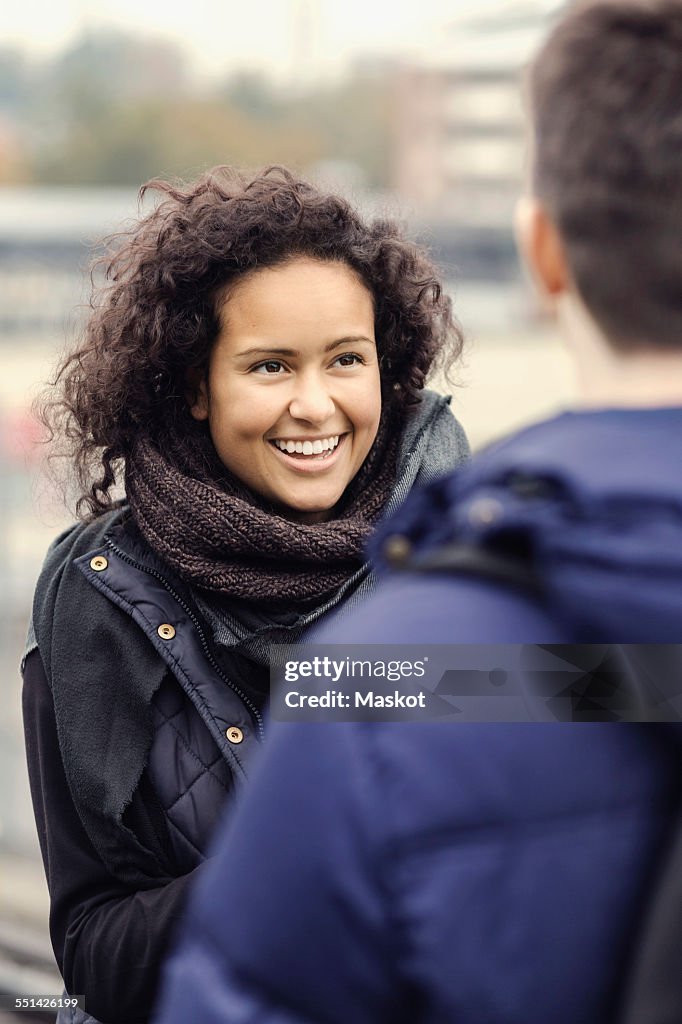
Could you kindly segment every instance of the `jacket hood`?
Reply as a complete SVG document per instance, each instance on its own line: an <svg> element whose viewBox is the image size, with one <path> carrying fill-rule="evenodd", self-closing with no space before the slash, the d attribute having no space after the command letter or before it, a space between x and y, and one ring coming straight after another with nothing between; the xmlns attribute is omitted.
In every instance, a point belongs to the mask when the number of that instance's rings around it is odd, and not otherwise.
<svg viewBox="0 0 682 1024"><path fill-rule="evenodd" d="M682 408L589 411L566 413L530 428L482 452L473 462L412 497L375 538L372 553L378 566L386 566L385 541L390 534L405 537L415 556L452 543L519 560L531 569L540 585L543 601L571 640L579 637L581 642L674 643L682 642L682 473L678 439L682 438Z"/></svg>
<svg viewBox="0 0 682 1024"><path fill-rule="evenodd" d="M470 448L464 430L450 409L451 396L443 396L429 390L420 392L420 402L406 418L396 468L396 483L384 513L384 518L392 514L403 502L413 488L424 486L442 477L470 458Z"/></svg>

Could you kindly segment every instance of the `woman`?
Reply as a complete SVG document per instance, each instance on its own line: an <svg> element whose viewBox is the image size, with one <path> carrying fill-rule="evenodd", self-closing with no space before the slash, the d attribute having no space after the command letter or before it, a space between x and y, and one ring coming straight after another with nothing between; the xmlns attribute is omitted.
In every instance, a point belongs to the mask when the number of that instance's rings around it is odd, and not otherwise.
<svg viewBox="0 0 682 1024"><path fill-rule="evenodd" d="M364 542L379 517L399 504L413 485L442 473L467 456L466 441L445 400L420 390L436 357L459 355L461 337L428 259L389 222L367 223L346 203L274 167L251 178L222 167L184 188L153 181L161 200L152 212L118 240L80 346L64 361L44 414L54 433L69 442L86 519L54 542L38 584L24 674L24 711L32 794L51 898L51 938L68 992L85 994L86 1008L98 1021L147 1021L167 941L224 802L246 777L249 754L262 736L270 642L297 641L311 622L366 593L372 582L362 555Z"/></svg>

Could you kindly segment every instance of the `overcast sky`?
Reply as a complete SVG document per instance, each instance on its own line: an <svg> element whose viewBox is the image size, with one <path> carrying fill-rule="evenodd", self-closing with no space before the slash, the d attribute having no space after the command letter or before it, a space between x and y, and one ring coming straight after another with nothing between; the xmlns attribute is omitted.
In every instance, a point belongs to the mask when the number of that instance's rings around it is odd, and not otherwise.
<svg viewBox="0 0 682 1024"><path fill-rule="evenodd" d="M337 73L356 55L397 52L416 45L429 46L458 12L474 8L473 0L188 0L5 0L0 21L0 44L15 43L30 48L34 53L46 55L61 48L86 28L111 26L143 34L162 34L186 43L193 57L193 65L200 74L210 75L245 66L263 69L281 77L291 77L297 65L306 62L305 78Z"/></svg>

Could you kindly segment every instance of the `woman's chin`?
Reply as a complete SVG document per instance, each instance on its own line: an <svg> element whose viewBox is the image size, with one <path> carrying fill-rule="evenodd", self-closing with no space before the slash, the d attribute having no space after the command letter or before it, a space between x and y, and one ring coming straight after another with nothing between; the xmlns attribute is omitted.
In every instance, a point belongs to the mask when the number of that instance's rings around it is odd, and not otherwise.
<svg viewBox="0 0 682 1024"><path fill-rule="evenodd" d="M297 493L288 492L284 501L282 497L270 496L271 507L279 516L294 523L313 524L328 521L335 517L340 502L344 492L338 493L338 488L330 489L325 493Z"/></svg>
<svg viewBox="0 0 682 1024"><path fill-rule="evenodd" d="M333 518L335 505L328 508L298 508L287 505L279 507L280 515L284 518L294 522L308 525L323 522Z"/></svg>

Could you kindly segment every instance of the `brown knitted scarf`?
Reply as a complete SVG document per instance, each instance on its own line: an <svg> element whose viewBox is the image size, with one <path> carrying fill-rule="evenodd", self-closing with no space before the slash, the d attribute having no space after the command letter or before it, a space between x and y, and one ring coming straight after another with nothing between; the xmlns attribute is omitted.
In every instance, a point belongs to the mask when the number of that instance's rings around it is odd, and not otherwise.
<svg viewBox="0 0 682 1024"><path fill-rule="evenodd" d="M363 565L363 546L392 492L402 423L393 415L383 415L377 438L361 469L347 489L335 519L310 525L292 522L245 487L219 461L204 423L197 423L189 415L159 443L141 436L126 464L126 492L136 522L149 545L185 580L206 590L260 604L286 602L292 609L307 607L330 596Z"/></svg>

